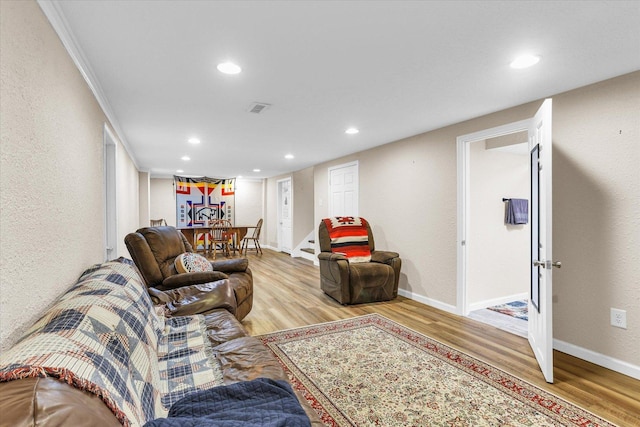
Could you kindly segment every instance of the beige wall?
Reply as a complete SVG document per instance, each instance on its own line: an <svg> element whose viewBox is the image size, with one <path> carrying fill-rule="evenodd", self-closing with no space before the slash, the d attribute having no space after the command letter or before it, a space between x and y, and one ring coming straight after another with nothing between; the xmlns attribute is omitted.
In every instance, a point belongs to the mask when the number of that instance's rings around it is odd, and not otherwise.
<svg viewBox="0 0 640 427"><path fill-rule="evenodd" d="M37 4L32 1L0 1L0 179L0 311L0 352L14 343L60 294L73 284L81 272L104 257L103 129L106 118L92 93ZM117 141L118 205L118 222L123 228L134 221L135 213L125 212L129 204L137 205L137 182L131 175L134 168L121 143ZM128 179L133 179L135 187L128 187ZM118 240L123 238L120 225Z"/></svg>
<svg viewBox="0 0 640 427"><path fill-rule="evenodd" d="M294 202L294 220L292 225L293 247L307 247L309 246L307 237L309 233L315 230L316 226L314 222L313 202L314 198L314 168L310 167L293 173L293 177L292 181Z"/></svg>
<svg viewBox="0 0 640 427"><path fill-rule="evenodd" d="M640 71L566 93L553 96L554 182L554 258L563 262L563 268L554 272L554 336L568 352L591 352L636 366L640 365L640 243L640 143ZM392 143L316 166L314 176L315 224L327 214L327 167L356 160L360 167L360 214L372 223L377 247L400 252L403 259L400 286L404 293L442 308L456 310L456 137L532 117L542 102L537 101ZM610 306L627 310L628 330L612 328L609 324Z"/></svg>
<svg viewBox="0 0 640 427"><path fill-rule="evenodd" d="M124 242L124 236L129 233L136 230L139 226L140 219L139 210L139 176L137 168L123 147L122 144L118 143L117 152L117 170L116 174L117 184L117 205L118 237L118 256L131 257Z"/></svg>
<svg viewBox="0 0 640 427"><path fill-rule="evenodd" d="M467 234L468 265L467 270L467 301L471 310L483 308L517 298L524 294L528 294L530 283L529 253L530 231L529 225L504 225L505 204L501 198L530 198L529 156L526 146L523 155L506 153L498 149L486 149L486 142L483 140L470 143L469 168L469 227ZM528 140L526 136L520 142Z"/></svg>
<svg viewBox="0 0 640 427"><path fill-rule="evenodd" d="M236 179L236 186L235 209L235 225L253 225L257 224L258 220L263 217L264 195L264 180L256 180Z"/></svg>
<svg viewBox="0 0 640 427"><path fill-rule="evenodd" d="M164 218L168 225L176 227L176 208L174 184L173 178L152 178L150 181L150 219L159 219ZM141 226L149 226L148 221L146 224L142 224Z"/></svg>

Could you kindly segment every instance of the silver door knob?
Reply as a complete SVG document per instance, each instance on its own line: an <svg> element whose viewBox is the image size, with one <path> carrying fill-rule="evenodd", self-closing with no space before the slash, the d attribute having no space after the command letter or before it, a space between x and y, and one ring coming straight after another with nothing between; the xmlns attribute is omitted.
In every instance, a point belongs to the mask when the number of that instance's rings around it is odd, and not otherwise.
<svg viewBox="0 0 640 427"><path fill-rule="evenodd" d="M551 269L552 267L561 268L562 264L558 261L556 262L548 261L533 260L532 262L533 266Z"/></svg>

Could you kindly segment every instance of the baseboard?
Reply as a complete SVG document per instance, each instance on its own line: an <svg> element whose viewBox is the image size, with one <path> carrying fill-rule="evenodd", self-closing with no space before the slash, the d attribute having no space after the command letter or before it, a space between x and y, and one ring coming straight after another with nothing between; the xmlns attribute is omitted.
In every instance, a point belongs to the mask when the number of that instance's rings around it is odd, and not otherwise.
<svg viewBox="0 0 640 427"><path fill-rule="evenodd" d="M398 289L398 294L402 296L433 307L453 314L459 314L456 307L452 305L447 304L440 301L423 296L403 289Z"/></svg>
<svg viewBox="0 0 640 427"><path fill-rule="evenodd" d="M514 294L509 296L485 300L471 304L470 303L467 310L472 311L483 309L497 305L503 304L514 301L522 300L528 298L528 293L524 293Z"/></svg>
<svg viewBox="0 0 640 427"><path fill-rule="evenodd" d="M640 366L634 365L630 363L608 356L556 339L553 342L554 349L594 364L640 380ZM460 315L456 306L444 303L403 289L398 290L399 295L427 305L453 314ZM506 302L513 301L513 299L509 299L505 301L499 301L500 299L492 300L492 305L499 304ZM527 297L526 293L522 298L515 298L520 299Z"/></svg>
<svg viewBox="0 0 640 427"><path fill-rule="evenodd" d="M634 365L630 363L608 356L556 339L553 339L553 345L554 349L578 358L606 368L631 377L640 380L640 366Z"/></svg>

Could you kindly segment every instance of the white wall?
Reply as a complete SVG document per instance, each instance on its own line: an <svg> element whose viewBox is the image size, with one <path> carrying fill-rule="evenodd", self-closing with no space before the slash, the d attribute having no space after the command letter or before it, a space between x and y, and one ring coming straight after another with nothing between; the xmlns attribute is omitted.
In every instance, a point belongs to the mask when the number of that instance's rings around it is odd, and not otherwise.
<svg viewBox="0 0 640 427"><path fill-rule="evenodd" d="M83 270L104 259L104 239L103 128L107 120L95 98L38 5L32 1L0 1L0 160L0 299L0 352L10 347L77 278ZM118 180L117 191L119 223L123 228L134 222L135 212L123 212L130 203L137 207L137 179L130 188L125 180L131 179L133 169L131 160L117 140ZM119 241L124 237L119 226Z"/></svg>
<svg viewBox="0 0 640 427"><path fill-rule="evenodd" d="M173 178L152 178L150 181L150 219L158 219L165 218L167 225L176 226L176 211L174 182ZM141 226L149 226L149 222L145 224Z"/></svg>
<svg viewBox="0 0 640 427"><path fill-rule="evenodd" d="M529 199L530 185L528 151L525 147L524 154L511 154L500 149L487 149L485 140L470 143L469 163L470 167L469 185L469 228L467 232L468 267L467 272L467 301L471 310L487 307L522 294L528 294L530 283L529 251L530 225L504 225L505 204L501 198L514 198Z"/></svg>
<svg viewBox="0 0 640 427"><path fill-rule="evenodd" d="M235 208L235 220L234 225L256 225L259 219L263 218L264 194L264 180L259 180L236 179L236 185ZM252 228L248 231L252 232Z"/></svg>

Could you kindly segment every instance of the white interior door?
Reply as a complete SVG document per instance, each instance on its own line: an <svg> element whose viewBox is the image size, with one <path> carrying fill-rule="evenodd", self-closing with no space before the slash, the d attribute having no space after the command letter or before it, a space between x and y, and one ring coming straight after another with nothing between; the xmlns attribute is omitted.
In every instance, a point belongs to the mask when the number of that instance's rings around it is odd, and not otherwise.
<svg viewBox="0 0 640 427"><path fill-rule="evenodd" d="M279 250L290 254L292 250L292 202L291 179L289 178L278 181L278 238Z"/></svg>
<svg viewBox="0 0 640 427"><path fill-rule="evenodd" d="M552 307L552 267L560 267L560 263L552 262L552 251L552 99L546 99L531 122L529 129L529 144L531 151L531 288L529 303L528 340L532 348L546 381L552 384L553 380L553 342Z"/></svg>
<svg viewBox="0 0 640 427"><path fill-rule="evenodd" d="M358 216L358 193L359 189L358 172L358 162L352 163L329 168L329 216Z"/></svg>

